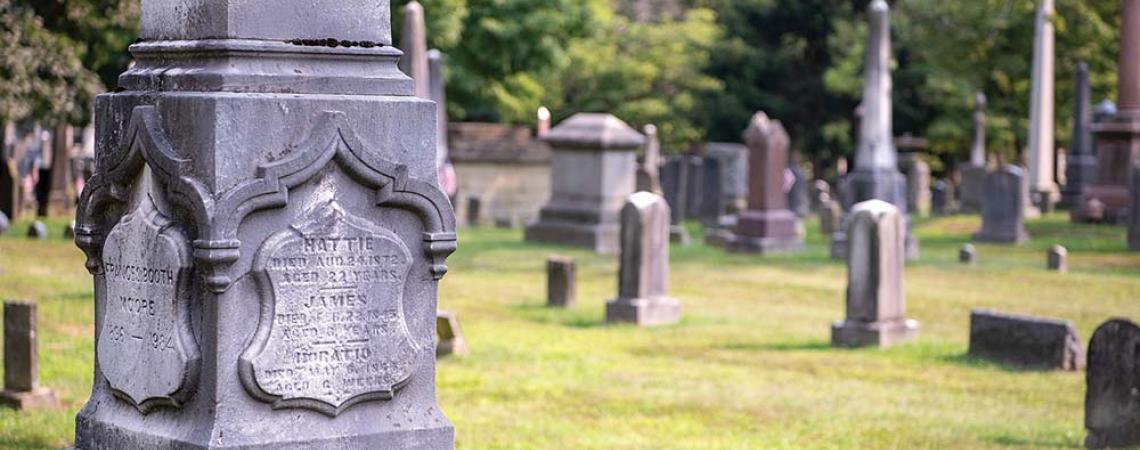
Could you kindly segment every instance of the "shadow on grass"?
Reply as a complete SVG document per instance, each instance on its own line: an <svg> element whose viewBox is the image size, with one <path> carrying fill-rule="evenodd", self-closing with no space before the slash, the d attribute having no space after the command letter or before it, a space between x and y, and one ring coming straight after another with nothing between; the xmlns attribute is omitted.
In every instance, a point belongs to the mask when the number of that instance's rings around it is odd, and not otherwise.
<svg viewBox="0 0 1140 450"><path fill-rule="evenodd" d="M730 343L719 347L724 350L745 351L822 351L831 350L832 348L829 342L778 342L774 343Z"/></svg>
<svg viewBox="0 0 1140 450"><path fill-rule="evenodd" d="M1080 443L1052 441L1041 439L1027 439L1023 437L1013 436L1000 436L990 439L990 441L1001 446L1014 447L1041 448L1083 448Z"/></svg>
<svg viewBox="0 0 1140 450"><path fill-rule="evenodd" d="M1012 373L1051 372L1056 371L1057 369L1041 366L1032 366L1020 365L968 354L969 353L961 353L959 354L949 355L942 358L944 362L970 368L999 370Z"/></svg>

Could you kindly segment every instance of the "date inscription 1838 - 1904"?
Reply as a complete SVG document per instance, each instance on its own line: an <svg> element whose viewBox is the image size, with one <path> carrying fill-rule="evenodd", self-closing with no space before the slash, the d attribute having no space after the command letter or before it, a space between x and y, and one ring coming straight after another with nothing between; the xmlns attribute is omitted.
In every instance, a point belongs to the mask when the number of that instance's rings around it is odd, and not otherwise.
<svg viewBox="0 0 1140 450"><path fill-rule="evenodd" d="M315 218L274 235L265 242L255 258L253 273L263 297L262 313L257 334L242 358L242 381L251 394L278 407L302 407L333 415L360 401L388 399L408 380L422 351L409 333L402 308L405 281L411 268L412 256L400 238L391 231L345 211L334 201L315 209L312 214Z"/></svg>

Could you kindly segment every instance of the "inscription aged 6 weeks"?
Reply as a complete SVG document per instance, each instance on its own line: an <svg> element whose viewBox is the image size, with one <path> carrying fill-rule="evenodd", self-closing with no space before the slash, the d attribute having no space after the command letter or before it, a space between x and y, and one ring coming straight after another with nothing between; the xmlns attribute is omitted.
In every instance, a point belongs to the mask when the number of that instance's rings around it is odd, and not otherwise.
<svg viewBox="0 0 1140 450"><path fill-rule="evenodd" d="M104 247L102 263L108 301L104 310L97 355L101 371L118 397L131 402L144 413L158 405L179 406L192 392L197 371L198 351L189 323L187 285L190 279L190 252L186 238L154 206L148 197L134 211L122 218L109 235Z"/></svg>
<svg viewBox="0 0 1140 450"><path fill-rule="evenodd" d="M333 415L360 401L390 398L409 378L420 352L407 329L403 313L404 282L411 268L412 257L408 249L393 232L347 213L334 202L326 208L320 208L317 218L272 236L263 245L255 258L254 273L263 296L262 313L257 334L242 358L242 379L247 389L257 398L274 403L274 407L305 407Z"/></svg>

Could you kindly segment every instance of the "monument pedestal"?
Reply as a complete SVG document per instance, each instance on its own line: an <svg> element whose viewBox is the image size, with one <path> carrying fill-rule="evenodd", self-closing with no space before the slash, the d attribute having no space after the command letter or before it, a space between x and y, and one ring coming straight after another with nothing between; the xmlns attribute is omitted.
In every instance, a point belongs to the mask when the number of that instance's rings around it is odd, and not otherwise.
<svg viewBox="0 0 1140 450"><path fill-rule="evenodd" d="M727 243L727 247L731 252L764 254L795 251L803 249L803 241L798 232L797 226L799 221L798 216L790 210L759 211L747 210L740 214L734 233Z"/></svg>
<svg viewBox="0 0 1140 450"><path fill-rule="evenodd" d="M907 319L880 322L846 321L837 321L832 325L831 346L836 347L854 348L870 346L886 347L911 341L917 336L919 325L917 321Z"/></svg>
<svg viewBox="0 0 1140 450"><path fill-rule="evenodd" d="M541 209L539 221L526 228L524 233L526 241L548 242L587 248L599 253L606 254L616 253L619 249L619 238L620 226L617 222L616 215L604 221L601 212L588 212L557 210L551 207Z"/></svg>
<svg viewBox="0 0 1140 450"><path fill-rule="evenodd" d="M22 411L25 410L45 410L58 409L60 406L58 399L52 390L42 387L37 387L31 391L21 392L5 390L0 392L0 405Z"/></svg>
<svg viewBox="0 0 1140 450"><path fill-rule="evenodd" d="M620 298L609 301L606 305L606 323L626 323L641 326L652 326L673 324L680 321L682 312L681 304L678 300L666 297L658 297L654 298L642 298L624 299Z"/></svg>
<svg viewBox="0 0 1140 450"><path fill-rule="evenodd" d="M1080 211L1075 218L1082 221L1088 217L1086 208L1095 198L1103 205L1103 221L1114 224L1121 224L1127 222L1130 205L1129 189L1131 178L1131 167L1140 161L1140 117L1126 116L1122 114L1109 122L1094 124L1093 129L1097 142L1097 181L1086 186L1081 196Z"/></svg>

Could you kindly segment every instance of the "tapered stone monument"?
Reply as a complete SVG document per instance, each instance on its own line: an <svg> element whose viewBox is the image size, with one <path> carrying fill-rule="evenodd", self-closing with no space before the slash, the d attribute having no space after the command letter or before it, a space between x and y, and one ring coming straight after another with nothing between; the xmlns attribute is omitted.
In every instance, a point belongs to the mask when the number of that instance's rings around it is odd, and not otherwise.
<svg viewBox="0 0 1140 450"><path fill-rule="evenodd" d="M985 179L987 173L986 162L986 117L987 99L984 93L978 92L975 99L975 109L973 123L973 137L970 152L969 162L961 170L962 181L959 189L960 195L960 211L966 213L980 213L982 209Z"/></svg>
<svg viewBox="0 0 1140 450"><path fill-rule="evenodd" d="M1042 211L1051 211L1059 196L1058 186L1054 177L1055 127L1055 63L1054 0L1041 0L1037 13L1032 72L1032 87L1030 95L1030 112L1027 155L1029 193L1031 206L1027 211L1028 217L1035 217Z"/></svg>
<svg viewBox="0 0 1140 450"><path fill-rule="evenodd" d="M1140 389L1140 327L1130 320L1117 318L1110 320L1098 327L1092 336L1088 344L1084 425L1088 432L1084 444L1091 449L1132 447L1140 446L1140 396L1136 396Z"/></svg>
<svg viewBox="0 0 1140 450"><path fill-rule="evenodd" d="M668 297L669 271L669 206L659 195L642 191L631 195L621 211L621 244L618 297L606 303L606 322L611 323L628 323L643 326L667 325L678 322L681 317L681 306L678 300Z"/></svg>
<svg viewBox="0 0 1140 450"><path fill-rule="evenodd" d="M869 200L855 205L849 216L848 227L848 284L846 296L846 320L833 323L831 342L834 347L890 346L912 340L917 334L918 322L905 318L905 299L903 289L903 276L905 253L906 222L898 208L882 200Z"/></svg>
<svg viewBox="0 0 1140 450"><path fill-rule="evenodd" d="M1029 237L1024 226L1025 212L1027 206L1026 197L1028 190L1024 173L1020 167L1010 165L989 173L986 180L982 219L982 229L973 235L973 239L978 242L1020 244L1028 241Z"/></svg>
<svg viewBox="0 0 1140 450"><path fill-rule="evenodd" d="M159 448L236 449L453 448L454 430L434 396L437 281L447 272L446 259L456 248L455 216L435 177L436 114L433 102L414 96L413 82L396 67L402 53L392 45L388 0L343 0L315 6L308 0L142 0L140 39L129 48L136 63L119 78L119 91L97 97L97 170L84 189L77 219L76 242L86 255L95 288L95 363L92 395L77 417L75 446L82 450Z"/></svg>
<svg viewBox="0 0 1140 450"><path fill-rule="evenodd" d="M1122 0L1122 18L1120 52L1118 68L1118 92L1117 113L1107 120L1096 123L1092 127L1096 142L1097 165L1095 182L1086 186L1082 195L1082 206L1096 199L1104 205L1104 220L1111 223L1122 223L1127 220L1129 207L1129 190L1132 166L1140 162L1140 0Z"/></svg>
<svg viewBox="0 0 1140 450"><path fill-rule="evenodd" d="M616 253L619 249L619 213L625 201L634 190L636 167L635 151L644 144L644 137L621 120L609 114L579 113L564 121L550 131L544 138L551 146L553 151L551 170L552 182L552 196L548 204L541 210L539 220L525 229L525 241L556 243L588 248L600 253Z"/></svg>
<svg viewBox="0 0 1140 450"><path fill-rule="evenodd" d="M729 251L755 253L759 254L793 251L803 248L803 241L798 232L799 217L789 209L787 198L783 193L784 173L788 163L789 136L780 122L769 118L764 112L758 112L752 118L747 129L743 132L743 139L750 151L749 164L751 172L749 180L748 208L739 213L735 230L728 242Z"/></svg>
<svg viewBox="0 0 1140 450"><path fill-rule="evenodd" d="M1091 98L1091 90L1089 78L1089 68L1087 63L1082 61L1078 64L1075 91L1072 138L1068 154L1066 158L1066 182L1062 190L1062 205L1069 208L1073 211L1079 211L1081 195L1086 184L1094 181L1096 166L1096 156L1094 152L1091 128L1092 117ZM1074 219L1079 220L1078 215L1074 214Z"/></svg>
<svg viewBox="0 0 1140 450"><path fill-rule="evenodd" d="M891 48L889 7L884 0L875 0L870 3L868 13L869 23L864 71L863 115L861 120L855 167L843 180L840 190L845 211L851 211L855 204L874 199L881 200L896 206L905 219L907 211L906 194L906 178L899 172L897 163L898 157L893 135L891 94L892 82L890 71ZM834 259L846 259L847 235L844 231L832 235L831 254ZM907 230L906 249L907 259L918 259L918 241ZM850 219L845 215L844 224Z"/></svg>

